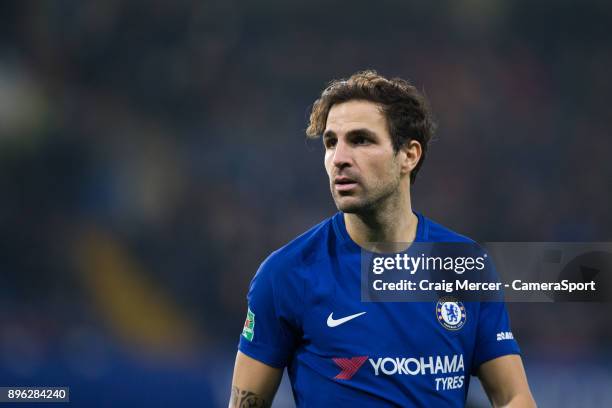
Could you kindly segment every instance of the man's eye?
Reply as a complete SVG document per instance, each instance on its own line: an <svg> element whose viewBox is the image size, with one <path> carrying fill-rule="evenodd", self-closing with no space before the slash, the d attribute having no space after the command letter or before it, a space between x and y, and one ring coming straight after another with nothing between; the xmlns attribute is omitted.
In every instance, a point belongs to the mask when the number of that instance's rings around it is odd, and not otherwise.
<svg viewBox="0 0 612 408"><path fill-rule="evenodd" d="M368 143L369 142L366 138L360 137L359 137L354 140L355 145L356 144L359 145L363 145Z"/></svg>
<svg viewBox="0 0 612 408"><path fill-rule="evenodd" d="M330 148L335 146L337 142L335 139L327 139L325 142L325 146L326 148Z"/></svg>

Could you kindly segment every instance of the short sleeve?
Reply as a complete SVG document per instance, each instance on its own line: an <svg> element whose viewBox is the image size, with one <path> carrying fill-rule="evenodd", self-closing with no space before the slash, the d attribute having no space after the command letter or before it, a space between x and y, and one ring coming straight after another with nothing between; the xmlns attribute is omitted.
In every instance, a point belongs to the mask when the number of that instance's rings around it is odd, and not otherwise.
<svg viewBox="0 0 612 408"><path fill-rule="evenodd" d="M515 354L520 354L520 349L511 331L509 318L505 303L501 302L481 302L480 307L476 344L474 354L473 366L474 373L481 364L492 359L506 355Z"/></svg>
<svg viewBox="0 0 612 408"><path fill-rule="evenodd" d="M276 267L269 257L261 266L253 279L247 297L248 307L245 323L238 347L241 352L265 364L278 368L282 368L286 366L294 352L298 337L297 318L295 310L300 301L299 294L295 290L295 286L288 282L287 269Z"/></svg>

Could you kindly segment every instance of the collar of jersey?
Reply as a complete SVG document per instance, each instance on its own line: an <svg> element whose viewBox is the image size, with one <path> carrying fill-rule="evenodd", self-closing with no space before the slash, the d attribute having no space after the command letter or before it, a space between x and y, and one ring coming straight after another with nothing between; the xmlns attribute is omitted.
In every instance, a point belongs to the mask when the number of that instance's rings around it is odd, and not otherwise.
<svg viewBox="0 0 612 408"><path fill-rule="evenodd" d="M341 243L351 252L359 252L363 249L355 243L350 237L346 229L343 212L338 212L333 217L332 222L335 233ZM428 231L426 219L423 215L415 211L412 212L417 216L418 220L415 242L427 242Z"/></svg>

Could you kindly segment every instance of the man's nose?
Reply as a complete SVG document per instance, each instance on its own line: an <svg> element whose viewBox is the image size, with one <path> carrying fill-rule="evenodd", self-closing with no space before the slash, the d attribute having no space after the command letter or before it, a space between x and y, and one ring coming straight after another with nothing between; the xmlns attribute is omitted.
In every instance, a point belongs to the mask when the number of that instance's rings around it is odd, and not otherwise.
<svg viewBox="0 0 612 408"><path fill-rule="evenodd" d="M351 164L351 160L352 160L350 147L344 142L338 141L335 147L334 152L333 161L333 165L337 167L345 167Z"/></svg>

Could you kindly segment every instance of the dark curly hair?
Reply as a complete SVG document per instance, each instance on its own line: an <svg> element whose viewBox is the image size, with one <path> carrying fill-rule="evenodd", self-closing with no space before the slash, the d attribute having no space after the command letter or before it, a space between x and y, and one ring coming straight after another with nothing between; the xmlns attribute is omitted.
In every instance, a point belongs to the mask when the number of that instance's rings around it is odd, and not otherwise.
<svg viewBox="0 0 612 408"><path fill-rule="evenodd" d="M309 138L316 138L322 135L325 129L329 111L333 105L352 100L366 100L379 104L386 119L395 153L410 140L417 140L422 146L422 156L418 163L411 173L410 178L412 185L426 156L428 145L436 128L427 99L412 85L406 80L399 78L387 79L371 69L353 74L350 78L332 81L323 91L320 97L314 103L306 133Z"/></svg>

